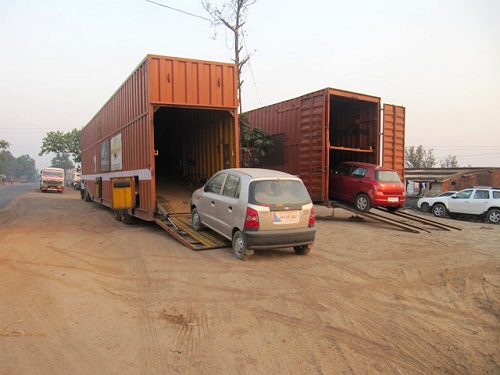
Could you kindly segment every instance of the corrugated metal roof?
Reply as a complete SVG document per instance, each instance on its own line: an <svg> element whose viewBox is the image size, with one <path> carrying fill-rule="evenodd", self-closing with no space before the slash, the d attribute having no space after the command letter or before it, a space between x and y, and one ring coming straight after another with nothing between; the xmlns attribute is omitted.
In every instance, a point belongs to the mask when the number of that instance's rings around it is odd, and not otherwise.
<svg viewBox="0 0 500 375"><path fill-rule="evenodd" d="M492 171L500 170L500 168L425 168L415 169L409 168L405 170L405 179L415 181L432 181L441 182L449 180L458 178L465 175L478 173L491 170Z"/></svg>

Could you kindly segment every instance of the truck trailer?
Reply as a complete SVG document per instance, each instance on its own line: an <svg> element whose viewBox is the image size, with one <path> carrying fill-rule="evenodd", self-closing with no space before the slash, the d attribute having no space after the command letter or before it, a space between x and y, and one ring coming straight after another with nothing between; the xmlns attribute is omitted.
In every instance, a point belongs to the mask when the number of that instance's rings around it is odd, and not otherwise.
<svg viewBox="0 0 500 375"><path fill-rule="evenodd" d="M129 224L135 218L156 222L181 242L193 249L203 249L227 246L227 242L214 234L202 232L198 233L191 229L189 202L191 192L217 171L221 169L239 166L239 136L237 112L237 68L234 64L155 55L148 55L83 129L81 135L82 157L82 186L85 190L82 196L85 200L99 203L112 209L116 219Z"/></svg>
<svg viewBox="0 0 500 375"><path fill-rule="evenodd" d="M274 151L261 160L260 166L286 172L300 177L308 189L313 201L329 206L329 173L343 161L355 161L387 166L397 171L400 177L404 182L404 159L405 107L394 105L382 104L379 97L330 88L326 88L299 97L253 110L246 113L251 128L261 128L271 136L274 142Z"/></svg>

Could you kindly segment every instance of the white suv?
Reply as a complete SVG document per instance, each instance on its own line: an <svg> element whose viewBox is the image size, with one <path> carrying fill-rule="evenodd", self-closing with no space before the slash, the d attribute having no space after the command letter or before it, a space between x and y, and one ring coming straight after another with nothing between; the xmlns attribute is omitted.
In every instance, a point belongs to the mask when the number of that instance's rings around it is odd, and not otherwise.
<svg viewBox="0 0 500 375"><path fill-rule="evenodd" d="M500 188L478 186L459 191L450 197L448 201L448 215L452 218L456 217L460 215L467 216L474 216L484 218L486 222L495 223L495 224L500 223ZM433 209L434 216L444 216L445 212L443 214L441 211Z"/></svg>

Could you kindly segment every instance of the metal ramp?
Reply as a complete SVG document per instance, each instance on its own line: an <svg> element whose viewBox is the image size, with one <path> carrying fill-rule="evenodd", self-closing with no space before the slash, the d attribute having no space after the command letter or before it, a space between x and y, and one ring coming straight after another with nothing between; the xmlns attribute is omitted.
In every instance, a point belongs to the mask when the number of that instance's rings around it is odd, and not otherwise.
<svg viewBox="0 0 500 375"><path fill-rule="evenodd" d="M189 211L189 203L186 210L186 202L178 201L167 201L157 202L158 214L154 221L180 242L193 250L206 250L227 247L231 247L231 242L225 238L214 232L209 229L205 229L202 231L195 231L191 225L191 215Z"/></svg>
<svg viewBox="0 0 500 375"><path fill-rule="evenodd" d="M441 223L425 218L421 218L415 215L401 212L390 212L385 209L373 209L368 212L361 212L357 210L349 204L337 201L331 201L330 203L333 208L337 207L354 213L359 216L384 223L412 233L420 233L421 231L431 233L430 228L441 230L450 231L451 229L458 230L462 229L447 224ZM427 228L421 226L423 223Z"/></svg>

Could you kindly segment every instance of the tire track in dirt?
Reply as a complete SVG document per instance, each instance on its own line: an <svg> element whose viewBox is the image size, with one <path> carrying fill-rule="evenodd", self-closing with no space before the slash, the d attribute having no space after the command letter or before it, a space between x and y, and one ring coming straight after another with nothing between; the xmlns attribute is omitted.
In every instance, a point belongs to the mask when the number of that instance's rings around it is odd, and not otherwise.
<svg viewBox="0 0 500 375"><path fill-rule="evenodd" d="M150 291L151 281L142 253L139 249L134 248L132 265L135 276L135 280L137 291L137 304L142 342L140 347L141 373L146 375L153 374L168 374L168 370L163 358L163 354L161 348L158 336L156 325L149 307L153 297Z"/></svg>

